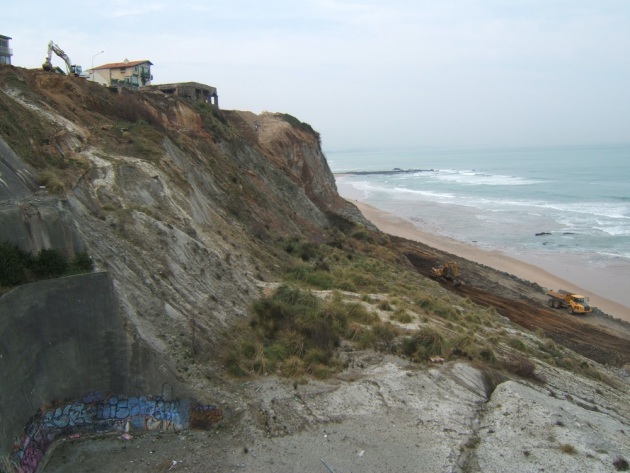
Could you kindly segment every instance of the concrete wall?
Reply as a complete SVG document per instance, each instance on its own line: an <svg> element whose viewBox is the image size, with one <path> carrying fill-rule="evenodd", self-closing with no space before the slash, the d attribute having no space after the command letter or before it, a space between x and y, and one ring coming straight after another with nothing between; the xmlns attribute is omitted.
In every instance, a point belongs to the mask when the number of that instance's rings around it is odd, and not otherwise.
<svg viewBox="0 0 630 473"><path fill-rule="evenodd" d="M95 391L114 392L127 392L129 385L129 373L130 351L123 323L118 311L111 280L106 273L94 273L38 282L20 287L0 297L0 392L4 401L0 404L0 452L8 453L18 436L40 407L53 400L74 399L84 393Z"/></svg>
<svg viewBox="0 0 630 473"><path fill-rule="evenodd" d="M93 392L87 394L78 400L51 404L42 408L27 427L21 443L12 457L12 462L19 473L36 473L46 462L47 456L57 436L61 435L76 438L86 434L113 432L125 432L123 438L127 435L127 431L138 430L169 432L178 432L185 429L194 428L207 430L224 418L223 409L215 405L203 405L190 400L169 400L159 396L138 396L130 397L114 395L107 397L101 392Z"/></svg>

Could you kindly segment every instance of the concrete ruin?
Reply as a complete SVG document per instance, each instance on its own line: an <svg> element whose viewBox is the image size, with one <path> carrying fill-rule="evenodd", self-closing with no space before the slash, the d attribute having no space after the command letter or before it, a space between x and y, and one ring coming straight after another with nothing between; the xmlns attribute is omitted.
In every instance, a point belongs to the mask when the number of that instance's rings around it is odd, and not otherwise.
<svg viewBox="0 0 630 473"><path fill-rule="evenodd" d="M154 85L148 86L147 89L159 91L167 95L174 95L192 100L198 102L208 103L218 110L219 104L217 90L216 88L195 82L186 82L184 83L178 83Z"/></svg>

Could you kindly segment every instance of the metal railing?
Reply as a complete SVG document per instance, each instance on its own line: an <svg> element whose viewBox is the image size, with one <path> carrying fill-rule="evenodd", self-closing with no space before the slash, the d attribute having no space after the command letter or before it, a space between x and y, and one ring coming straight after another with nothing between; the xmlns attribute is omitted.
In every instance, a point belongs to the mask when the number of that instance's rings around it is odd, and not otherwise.
<svg viewBox="0 0 630 473"><path fill-rule="evenodd" d="M0 46L0 54L5 55L9 55L9 56L13 55L13 51L12 48L11 48Z"/></svg>

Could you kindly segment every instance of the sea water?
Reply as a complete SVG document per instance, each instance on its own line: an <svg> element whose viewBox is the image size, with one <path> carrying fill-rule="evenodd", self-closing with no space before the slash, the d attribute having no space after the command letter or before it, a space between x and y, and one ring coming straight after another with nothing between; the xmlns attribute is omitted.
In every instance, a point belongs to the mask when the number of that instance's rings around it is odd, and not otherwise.
<svg viewBox="0 0 630 473"><path fill-rule="evenodd" d="M337 175L337 185L342 196L358 200L411 221L421 230L448 237L489 250L497 250L527 261L530 255L566 255L589 266L602 268L617 265L630 266L630 144L598 146L493 149L458 149L366 150L327 151L326 156L332 171ZM630 281L625 281L626 288L630 293Z"/></svg>

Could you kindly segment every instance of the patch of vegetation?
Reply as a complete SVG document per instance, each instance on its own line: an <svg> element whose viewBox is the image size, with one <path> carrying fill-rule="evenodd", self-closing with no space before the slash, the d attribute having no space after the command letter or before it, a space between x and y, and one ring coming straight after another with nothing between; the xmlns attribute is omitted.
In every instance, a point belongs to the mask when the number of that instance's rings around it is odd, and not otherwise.
<svg viewBox="0 0 630 473"><path fill-rule="evenodd" d="M0 94L0 108L2 112L0 116L0 135L18 155L31 165L38 169L42 169L55 160L48 147L52 137L46 132L51 126L44 123L36 116L30 113L23 107L4 94Z"/></svg>
<svg viewBox="0 0 630 473"><path fill-rule="evenodd" d="M569 444L562 444L559 448L562 453L574 455L575 454L577 454L577 450L573 445Z"/></svg>
<svg viewBox="0 0 630 473"><path fill-rule="evenodd" d="M392 311L393 309L388 300L387 299L385 299L381 301L377 304L378 309L385 311Z"/></svg>
<svg viewBox="0 0 630 473"><path fill-rule="evenodd" d="M0 246L0 286L7 288L39 280L92 271L93 265L89 256L85 253L77 253L73 260L69 261L56 249L43 249L35 256L21 250L15 245L9 242L2 242Z"/></svg>
<svg viewBox="0 0 630 473"><path fill-rule="evenodd" d="M66 186L57 173L50 169L44 171L39 174L36 179L36 183L40 186L44 186L48 192L58 195L62 194L66 191Z"/></svg>
<svg viewBox="0 0 630 473"><path fill-rule="evenodd" d="M313 129L311 125L307 123L301 121L295 117L289 114L283 113L276 113L275 115L288 123L292 126L308 133L316 137L317 141L321 146L321 138L319 133Z"/></svg>
<svg viewBox="0 0 630 473"><path fill-rule="evenodd" d="M613 461L613 465L617 471L626 471L630 470L630 466L628 462L624 457L618 456Z"/></svg>
<svg viewBox="0 0 630 473"><path fill-rule="evenodd" d="M444 319L457 321L460 317L459 311L453 306L452 302L444 299L440 299L432 297L425 297L418 300L415 304L427 312L435 315Z"/></svg>
<svg viewBox="0 0 630 473"><path fill-rule="evenodd" d="M212 135L214 141L218 142L222 140L230 140L238 137L237 133L233 130L223 113L215 107L209 104L201 102L196 104L196 110L201 118L204 130Z"/></svg>
<svg viewBox="0 0 630 473"><path fill-rule="evenodd" d="M400 323L407 324L412 323L414 319L413 318L404 308L399 308L391 315L391 319Z"/></svg>
<svg viewBox="0 0 630 473"><path fill-rule="evenodd" d="M527 347L523 341L519 338L515 337L511 337L507 340L507 344L511 347L522 352L527 352Z"/></svg>
<svg viewBox="0 0 630 473"><path fill-rule="evenodd" d="M227 354L224 364L232 374L239 375L273 373L291 377L299 377L308 374L318 377L326 377L341 370L344 366L335 354L335 350L344 339L360 348L393 349L393 342L400 332L393 325L382 322L360 302L345 303L336 295L329 301L323 301L309 291L304 291L294 286L282 285L270 296L257 301L253 306L253 315L247 327L242 327L241 334Z"/></svg>
<svg viewBox="0 0 630 473"><path fill-rule="evenodd" d="M32 256L9 242L0 243L0 286L14 286L22 284L28 281L27 270L30 266L32 262Z"/></svg>
<svg viewBox="0 0 630 473"><path fill-rule="evenodd" d="M338 346L341 338L347 328L348 320L347 314L334 306L323 306L317 297L310 293L287 285L279 287L272 296L255 302L248 336L241 338L229 353L225 364L233 374L240 375L251 373L263 374L276 372L290 376L302 375L306 373L315 375L340 368L340 363L334 359L334 348Z"/></svg>
<svg viewBox="0 0 630 473"><path fill-rule="evenodd" d="M404 339L402 343L401 350L404 354L415 360L420 360L427 359L432 356L446 356L447 352L447 345L445 337L443 333L437 329L432 327L427 327L419 330L411 336Z"/></svg>
<svg viewBox="0 0 630 473"><path fill-rule="evenodd" d="M100 112L117 120L121 120L129 124L144 123L163 131L162 123L159 117L151 108L141 101L139 97L124 90L120 93L111 95L109 100L96 109Z"/></svg>
<svg viewBox="0 0 630 473"><path fill-rule="evenodd" d="M519 376L528 379L536 381L543 381L543 380L536 371L536 366L530 359L523 355L513 355L503 361L503 365L506 370Z"/></svg>

